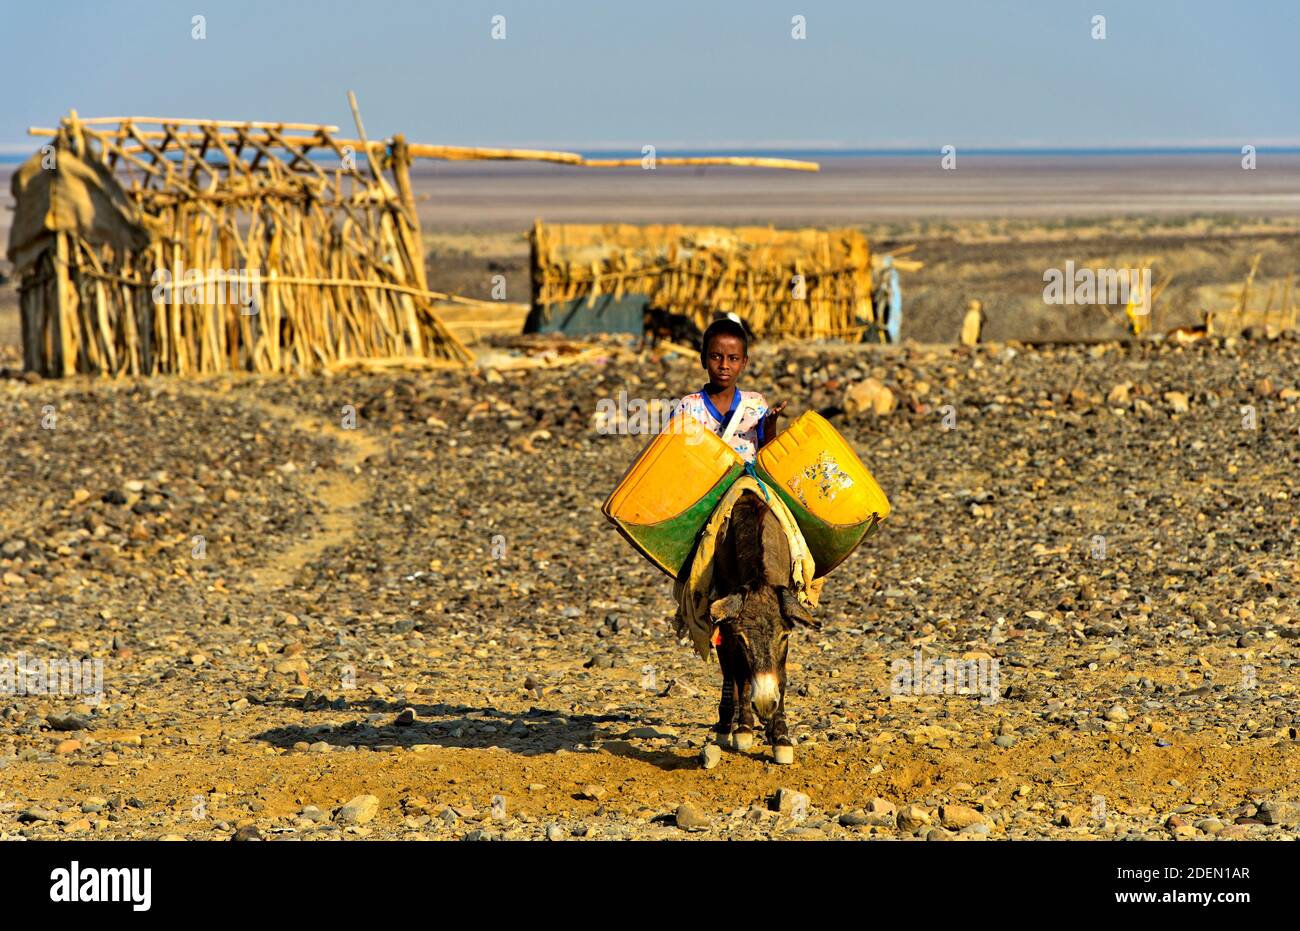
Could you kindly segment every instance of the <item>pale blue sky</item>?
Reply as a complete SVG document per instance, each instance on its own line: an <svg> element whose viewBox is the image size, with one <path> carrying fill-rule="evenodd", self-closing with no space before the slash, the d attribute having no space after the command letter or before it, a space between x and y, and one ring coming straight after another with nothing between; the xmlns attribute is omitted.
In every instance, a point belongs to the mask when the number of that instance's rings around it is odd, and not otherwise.
<svg viewBox="0 0 1300 931"><path fill-rule="evenodd" d="M138 115L331 122L351 129L345 90L356 89L370 135L405 132L411 141L493 145L554 145L586 150L656 144L661 148L977 146L1115 147L1167 145L1300 145L1300 1L1208 2L1201 0L917 0L878 2L611 0L470 0L410 2L307 0L48 0L4 7L0 48L11 85L0 101L0 147L26 152L28 125L52 125L73 106L84 116ZM1106 15L1108 38L1099 42L1090 36L1092 15ZM807 40L791 39L791 16L807 16ZM491 39L491 17L506 15L507 39ZM191 16L207 18L207 39L191 39Z"/></svg>

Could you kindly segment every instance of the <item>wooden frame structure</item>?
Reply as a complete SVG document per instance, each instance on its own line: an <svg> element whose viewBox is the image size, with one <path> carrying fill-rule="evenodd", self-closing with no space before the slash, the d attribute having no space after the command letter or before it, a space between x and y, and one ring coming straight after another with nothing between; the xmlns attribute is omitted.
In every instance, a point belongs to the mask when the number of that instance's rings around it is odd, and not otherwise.
<svg viewBox="0 0 1300 931"><path fill-rule="evenodd" d="M167 373L195 375L235 370L284 373L344 365L352 359L407 358L427 364L466 365L474 357L433 313L432 301L457 298L428 290L420 234L408 173L411 155L401 136L380 145L335 137L337 126L141 118L78 121L75 112L53 132L53 158L100 162L120 185L148 239L143 249L122 249L96 240L94 230L51 228L49 247L22 271L20 287L25 367L48 376L88 373L110 376ZM231 300L237 288L254 295L252 300Z"/></svg>

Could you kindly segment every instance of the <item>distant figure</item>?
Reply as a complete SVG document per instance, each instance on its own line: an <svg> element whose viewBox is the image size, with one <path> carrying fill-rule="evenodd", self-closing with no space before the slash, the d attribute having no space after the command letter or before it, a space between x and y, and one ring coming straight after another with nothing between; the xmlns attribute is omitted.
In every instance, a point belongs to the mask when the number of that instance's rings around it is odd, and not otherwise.
<svg viewBox="0 0 1300 931"><path fill-rule="evenodd" d="M699 350L702 335L698 326L686 315L673 313L665 309L647 305L643 314L643 331L641 345L642 350L648 348L653 350L661 339L666 339L673 343Z"/></svg>
<svg viewBox="0 0 1300 931"><path fill-rule="evenodd" d="M986 321L982 306L982 302L978 300L971 300L963 320L960 338L962 345L973 346L980 342L982 326Z"/></svg>

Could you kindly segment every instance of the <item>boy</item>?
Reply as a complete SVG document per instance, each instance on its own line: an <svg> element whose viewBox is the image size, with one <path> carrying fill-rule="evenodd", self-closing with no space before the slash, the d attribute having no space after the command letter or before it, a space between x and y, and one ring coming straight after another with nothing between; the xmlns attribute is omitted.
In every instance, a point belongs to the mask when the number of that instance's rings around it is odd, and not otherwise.
<svg viewBox="0 0 1300 931"><path fill-rule="evenodd" d="M741 390L737 384L747 362L748 335L742 325L728 318L721 318L709 325L702 338L701 363L711 379L701 390L682 398L680 409L719 435L725 434L733 418L740 417L726 441L748 463L754 463L758 449L773 439L778 431L777 419L786 405L784 401L770 409L762 393Z"/></svg>

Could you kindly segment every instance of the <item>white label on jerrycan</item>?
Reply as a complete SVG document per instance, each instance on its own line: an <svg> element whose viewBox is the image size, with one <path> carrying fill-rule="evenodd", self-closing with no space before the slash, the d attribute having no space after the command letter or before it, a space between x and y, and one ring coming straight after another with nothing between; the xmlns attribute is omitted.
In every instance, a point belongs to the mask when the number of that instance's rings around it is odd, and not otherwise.
<svg viewBox="0 0 1300 931"><path fill-rule="evenodd" d="M805 491L805 483L824 501L833 502L840 491L853 487L853 480L839 465L827 451L823 450L814 462L788 481L787 485L805 508L809 507Z"/></svg>

